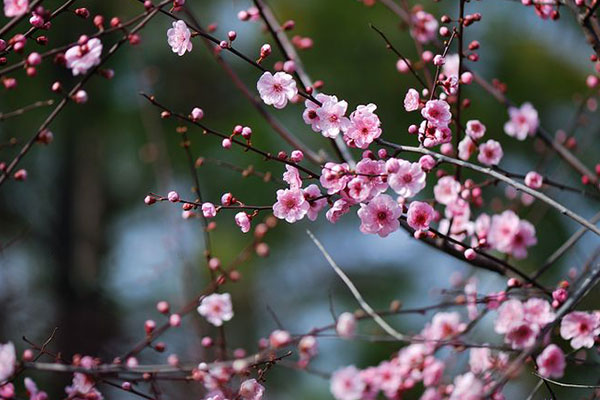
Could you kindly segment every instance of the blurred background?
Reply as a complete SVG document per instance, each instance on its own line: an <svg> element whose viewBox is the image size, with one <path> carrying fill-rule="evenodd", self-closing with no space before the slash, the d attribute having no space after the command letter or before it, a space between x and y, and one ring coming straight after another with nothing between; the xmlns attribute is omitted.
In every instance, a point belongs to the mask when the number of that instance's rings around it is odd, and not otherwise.
<svg viewBox="0 0 600 400"><path fill-rule="evenodd" d="M255 146L272 152L293 150L276 135L234 85L200 41L194 42L194 51L180 58L171 52L165 37L172 20L159 15L141 32L142 44L120 50L107 65L117 73L112 81L95 76L86 87L90 98L86 105L70 104L50 127L56 139L49 146L36 146L20 166L28 170L27 182L8 181L0 191L0 342L14 341L20 352L25 348L21 335L40 343L59 327L51 348L70 358L75 353L98 356L108 361L129 349L144 336L143 321L149 318L164 322L154 307L158 300L168 300L174 308L185 304L207 285L201 221L181 219L181 208L164 202L147 208L142 201L147 193L178 190L182 197L191 200L193 183L175 120L163 120L138 92L154 93L161 102L185 114L195 106L204 108L206 125L228 133L236 123L253 127ZM256 352L258 339L278 328L269 306L287 330L298 334L331 322L330 297L337 313L354 310L358 306L304 232L309 227L376 309L386 308L395 298L407 306L423 306L439 302L451 282L476 276L481 294L502 289L506 281L493 273L472 270L467 264L435 252L400 231L384 239L359 233L359 219L352 213L333 226L322 216L314 223L304 220L292 226L282 222L266 237L272 254L267 258L254 257L238 268L244 279L225 288L234 298L235 318L226 325L228 344ZM480 61L469 66L488 80L497 78L508 85L508 96L518 104L530 100L539 111L542 123L551 131L576 129L577 153L590 167L596 163L597 117L593 103L583 105L584 113L575 117L587 91L584 77L595 72L582 33L566 9L559 21L543 21L517 1L498 0L469 2L467 12L481 12L483 21L467 29L466 41L481 41ZM402 102L407 89L415 86L414 78L397 72L396 60L368 24L375 23L408 58L415 58L414 44L397 16L377 2L372 8L353 0L270 0L270 4L280 21L296 20L295 34L314 38L314 47L299 53L312 79L325 81L323 91L347 100L351 108L371 102L377 103L385 139L405 144L416 144L405 130L415 117L404 112ZM486 123L488 137L501 141L505 151L502 168L525 173L541 165L556 180L580 187L580 179L553 155L543 156L541 143L516 141L502 133L507 114L502 106L474 84L464 90L473 103L465 117ZM235 15L252 4L241 0L188 1L188 5L202 24L217 23L216 37L224 37L229 30L237 30L236 47L253 57L264 42L273 44L274 52L268 63L281 59L271 38L254 22L240 22ZM271 205L278 185L207 162L198 170L204 198L216 202L227 190L247 204ZM396 343L378 344L323 338L312 368L325 374L350 363L362 368L379 363L401 347ZM520 216L535 224L540 242L519 265L525 272L536 269L577 227L569 220L536 203L518 206ZM18 90L0 94L0 111L9 111L37 100L54 98L49 84L58 79L68 87L76 82L66 69L44 62L35 78L27 78L23 70L13 74L19 81ZM315 374L274 367L267 380L268 399L330 399L328 380ZM200 336L215 333L195 312L162 339L169 345L164 355L147 350L140 355L140 363L165 362L168 353L180 353L182 361L201 361ZM284 169L238 149L222 150L219 140L192 128L188 131L193 155L220 160L280 176ZM227 266L251 240L234 225L233 213L219 214L217 230L212 236L214 252ZM43 107L22 117L0 122L0 143L27 140L51 110ZM301 120L302 105L292 105L282 111L268 110L313 149L331 150L328 143ZM597 242L587 236L542 279L552 287L572 268L581 269ZM73 42L82 33L94 33L91 22L62 15L49 33L51 47ZM126 19L142 11L137 1L78 1L94 14ZM598 211L597 202L566 192L547 190L555 198L588 217ZM35 381L54 398L64 397L64 387L72 378L64 375L34 374ZM199 385L164 384L165 398L203 398ZM390 322L401 332L418 332L431 315L391 317ZM505 195L505 187L499 185L486 193L484 211L500 210L511 202ZM227 54L223 56L252 90L258 77L257 70ZM507 399L523 399L537 381L527 374L506 388ZM425 9L437 16L458 14L458 1L424 2ZM471 333L473 341L501 343L502 338L492 333L488 317ZM598 376L598 370L576 366L563 380L588 383ZM468 353L445 352L457 369L466 369ZM18 146L1 146L0 160L8 161L18 152ZM126 393L100 387L107 399L130 398ZM598 308L599 295L595 292L580 308ZM376 335L378 327L365 323L360 332ZM43 5L54 10L61 2L48 0ZM587 393L572 390L566 398L578 398ZM104 39L105 51L117 36ZM421 391L417 389L406 399L417 398Z"/></svg>

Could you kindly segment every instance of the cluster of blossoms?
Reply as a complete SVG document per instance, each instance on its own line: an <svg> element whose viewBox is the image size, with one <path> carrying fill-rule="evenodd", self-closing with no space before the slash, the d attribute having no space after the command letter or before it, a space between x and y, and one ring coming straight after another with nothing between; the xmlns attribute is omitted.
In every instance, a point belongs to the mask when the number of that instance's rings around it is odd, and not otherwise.
<svg viewBox="0 0 600 400"><path fill-rule="evenodd" d="M420 400L461 400L465 399L474 400L480 399L486 386L490 386L493 382L485 382L479 378L483 372L490 374L493 368L502 368L507 364L508 356L503 353L493 356L488 348L472 349L470 359L471 372L457 376L452 384L444 384L444 371L447 364L434 356L442 341L453 339L466 329L466 325L460 321L460 315L455 312L438 312L416 338L420 343L411 344L403 348L389 360L383 361L377 366L360 370L351 365L338 370L332 375L330 388L333 395L337 400L364 400L375 399L381 393L388 399L402 398L404 394L417 386L420 381L425 388Z"/></svg>

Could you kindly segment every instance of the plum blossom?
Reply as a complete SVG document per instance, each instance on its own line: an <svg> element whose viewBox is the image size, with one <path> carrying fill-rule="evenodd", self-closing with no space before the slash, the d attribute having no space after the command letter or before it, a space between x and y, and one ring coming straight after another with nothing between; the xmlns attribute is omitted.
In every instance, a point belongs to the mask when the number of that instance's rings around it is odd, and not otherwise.
<svg viewBox="0 0 600 400"><path fill-rule="evenodd" d="M336 324L336 331L339 336L343 338L352 338L355 333L357 324L356 319L352 313L348 312L343 312L338 318Z"/></svg>
<svg viewBox="0 0 600 400"><path fill-rule="evenodd" d="M510 120L504 124L504 129L505 133L519 140L523 140L528 136L534 135L538 128L539 122L538 114L534 107L529 103L524 103L520 108L512 107L508 109Z"/></svg>
<svg viewBox="0 0 600 400"><path fill-rule="evenodd" d="M527 348L535 344L536 338L543 327L554 320L555 316L549 303L543 299L533 298L524 303L515 299L508 300L502 304L498 310L498 316L494 324L495 331L500 334L505 334L505 342L510 344L513 348L518 349Z"/></svg>
<svg viewBox="0 0 600 400"><path fill-rule="evenodd" d="M450 395L449 400L480 400L483 398L484 388L483 383L471 372L456 377L454 381L454 389Z"/></svg>
<svg viewBox="0 0 600 400"><path fill-rule="evenodd" d="M277 190L277 202L273 205L273 209L275 217L286 220L287 222L292 223L302 219L307 213L310 208L310 204L305 198L301 189L297 188L291 189L283 189Z"/></svg>
<svg viewBox="0 0 600 400"><path fill-rule="evenodd" d="M334 194L339 192L345 188L347 184L351 179L350 170L347 163L338 164L331 162L327 162L321 172L320 183L326 189L328 194Z"/></svg>
<svg viewBox="0 0 600 400"><path fill-rule="evenodd" d="M295 167L288 165L286 165L286 171L283 175L283 179L290 187L290 189L296 189L301 188L302 184L302 181L300 177L299 170Z"/></svg>
<svg viewBox="0 0 600 400"><path fill-rule="evenodd" d="M598 313L590 313L575 311L566 315L561 321L560 332L561 337L566 340L570 340L570 344L575 350L583 347L588 348L593 347L595 339L600 333L600 318Z"/></svg>
<svg viewBox="0 0 600 400"><path fill-rule="evenodd" d="M103 398L102 394L95 388L95 382L91 378L86 375L82 373L75 373L73 379L72 384L66 387L65 391L68 395L68 399L79 400L84 400L89 399L102 400Z"/></svg>
<svg viewBox="0 0 600 400"><path fill-rule="evenodd" d="M359 162L357 164L355 170L358 176L357 178L361 180L369 191L369 198L373 197L378 194L385 191L388 187L387 182L383 179L386 171L386 163L382 160L373 160L368 158L364 158Z"/></svg>
<svg viewBox="0 0 600 400"><path fill-rule="evenodd" d="M508 332L509 328L523 320L524 316L523 304L518 300L514 299L510 299L503 303L498 310L498 316L495 321L494 326L495 332L501 334Z"/></svg>
<svg viewBox="0 0 600 400"><path fill-rule="evenodd" d="M452 54L446 55L445 59L445 63L442 67L442 73L446 76L458 76L459 70L459 54L456 53Z"/></svg>
<svg viewBox="0 0 600 400"><path fill-rule="evenodd" d="M11 377L14 372L16 363L16 353L15 348L12 342L9 342L5 344L0 344L0 383L6 380Z"/></svg>
<svg viewBox="0 0 600 400"><path fill-rule="evenodd" d="M316 111L322 106L317 103L311 99L307 99L305 102L305 110L302 116L305 123L310 125L314 132L320 132L321 128L319 122L320 122L320 118ZM315 96L316 100L322 104L326 103L327 101L331 101L337 103L337 97L320 93Z"/></svg>
<svg viewBox="0 0 600 400"><path fill-rule="evenodd" d="M317 200L313 200L322 196L321 190L319 188L316 184L312 184L303 189L303 194L305 198L309 204L309 208L307 211L307 216L310 221L315 221L318 216L318 213L326 206L327 202L327 198L321 198Z"/></svg>
<svg viewBox="0 0 600 400"><path fill-rule="evenodd" d="M480 374L487 371L491 369L493 365L491 355L490 349L485 347L479 348L471 348L469 356L469 364L471 372L475 374Z"/></svg>
<svg viewBox="0 0 600 400"><path fill-rule="evenodd" d="M242 211L242 212L237 213L234 218L236 225L240 228L243 233L247 233L249 232L251 227L251 223L250 218L247 213Z"/></svg>
<svg viewBox="0 0 600 400"><path fill-rule="evenodd" d="M24 15L27 11L29 4L28 0L4 0L4 13L6 17L16 17Z"/></svg>
<svg viewBox="0 0 600 400"><path fill-rule="evenodd" d="M74 76L87 73L88 70L99 64L103 46L100 40L96 38L92 38L83 44L78 44L68 49L65 54L66 66L67 68L71 69Z"/></svg>
<svg viewBox="0 0 600 400"><path fill-rule="evenodd" d="M257 83L257 89L263 102L268 105L272 105L278 109L282 109L287 105L288 101L293 99L298 93L295 81L292 76L284 72L276 72L274 75L267 71L259 79Z"/></svg>
<svg viewBox="0 0 600 400"><path fill-rule="evenodd" d="M184 55L186 51L191 53L193 46L191 39L191 32L186 23L182 20L179 20L172 23L172 28L168 29L167 33L168 43L171 47L173 52L178 54L180 56Z"/></svg>
<svg viewBox="0 0 600 400"><path fill-rule="evenodd" d="M241 383L239 393L242 399L247 400L262 400L265 389L256 379L249 379Z"/></svg>
<svg viewBox="0 0 600 400"><path fill-rule="evenodd" d="M458 197L461 189L460 183L452 176L445 176L440 178L437 183L434 187L434 195L435 199L438 203L446 205L451 203L455 201Z"/></svg>
<svg viewBox="0 0 600 400"><path fill-rule="evenodd" d="M331 392L336 400L358 400L362 399L363 392L366 388L366 384L361 377L360 372L355 366L349 366L342 369L340 369L334 372L331 378L330 387Z"/></svg>
<svg viewBox="0 0 600 400"><path fill-rule="evenodd" d="M520 220L518 216L511 210L507 210L500 214L492 217L488 238L489 243L497 250L504 253L513 255L516 258L521 259L527 257L527 248L537 243L536 232L534 226L526 220Z"/></svg>
<svg viewBox="0 0 600 400"><path fill-rule="evenodd" d="M452 138L452 132L448 126L436 126L425 120L420 124L418 131L419 133L419 140L424 146L429 148L440 144L449 143Z"/></svg>
<svg viewBox="0 0 600 400"><path fill-rule="evenodd" d="M426 187L426 175L418 162L412 163L408 161L400 159L390 158L386 163L386 169L388 173L388 182L391 188L399 195L405 198L409 198L414 196Z"/></svg>
<svg viewBox="0 0 600 400"><path fill-rule="evenodd" d="M407 92L404 99L404 107L407 112L411 112L417 110L418 110L420 102L420 97L419 92L412 88L410 88Z"/></svg>
<svg viewBox="0 0 600 400"><path fill-rule="evenodd" d="M31 378L27 377L24 380L24 384L27 394L28 395L30 400L47 400L48 396L46 392L42 391L39 390L36 384Z"/></svg>
<svg viewBox="0 0 600 400"><path fill-rule="evenodd" d="M531 171L526 174L524 181L527 186L534 189L538 189L542 187L543 183L543 177L538 173L534 171Z"/></svg>
<svg viewBox="0 0 600 400"><path fill-rule="evenodd" d="M347 214L350 210L350 205L348 201L344 199L339 199L334 202L332 207L328 210L326 214L326 218L332 223L336 223L342 215Z"/></svg>
<svg viewBox="0 0 600 400"><path fill-rule="evenodd" d="M554 344L549 344L536 359L536 362L540 375L547 378L561 378L564 374L564 370L566 365L565 356L562 350Z"/></svg>
<svg viewBox="0 0 600 400"><path fill-rule="evenodd" d="M374 112L378 107L373 103L366 105L359 105L354 112L350 115L350 122L344 135L344 140L349 146L364 149L368 147L371 143L381 135L382 131L380 127L381 123L379 118Z"/></svg>
<svg viewBox="0 0 600 400"><path fill-rule="evenodd" d="M458 143L458 157L463 160L468 160L471 156L477 149L476 144L470 136L466 136Z"/></svg>
<svg viewBox="0 0 600 400"><path fill-rule="evenodd" d="M485 135L486 129L485 125L478 120L471 120L467 122L465 131L466 133L470 138L474 140L479 140Z"/></svg>
<svg viewBox="0 0 600 400"><path fill-rule="evenodd" d="M422 43L427 43L434 39L436 35L438 27L438 23L436 19L433 15L422 10L418 10L412 14L411 18L412 22L410 32L412 37L416 40Z"/></svg>
<svg viewBox="0 0 600 400"><path fill-rule="evenodd" d="M416 230L425 230L429 229L429 225L434 215L434 209L428 204L424 202L417 201L413 201L410 205L408 209L407 216L407 222L410 227Z"/></svg>
<svg viewBox="0 0 600 400"><path fill-rule="evenodd" d="M437 341L449 338L463 331L466 326L460 322L460 314L456 312L438 312L433 316L431 323L426 326L423 332L424 337L429 340Z"/></svg>
<svg viewBox="0 0 600 400"><path fill-rule="evenodd" d="M223 322L231 320L234 314L232 307L231 297L229 293L217 294L219 293L214 293L205 297L201 301L197 311L211 323L215 326L222 326Z"/></svg>
<svg viewBox="0 0 600 400"><path fill-rule="evenodd" d="M503 151L501 146L499 142L490 139L486 142L480 145L479 148L478 161L486 165L498 165L503 157Z"/></svg>
<svg viewBox="0 0 600 400"><path fill-rule="evenodd" d="M505 342L511 345L512 348L517 349L521 349L528 348L534 345L536 341L536 338L539 333L539 328L537 325L531 324L525 321L523 321L515 325L511 326L506 334L505 338Z"/></svg>
<svg viewBox="0 0 600 400"><path fill-rule="evenodd" d="M327 100L318 108L316 109L316 113L319 120L318 125L323 136L329 138L335 138L349 127L350 121L345 115L347 110L348 104L345 100L339 101L336 96L328 96Z"/></svg>
<svg viewBox="0 0 600 400"><path fill-rule="evenodd" d="M215 207L213 203L208 202L204 202L201 207L203 215L206 218L213 218L216 216L217 212Z"/></svg>
<svg viewBox="0 0 600 400"><path fill-rule="evenodd" d="M449 104L443 100L431 100L426 103L424 108L421 111L422 116L431 124L436 127L447 127L452 117Z"/></svg>
<svg viewBox="0 0 600 400"><path fill-rule="evenodd" d="M370 201L367 205L361 204L361 208L357 211L362 223L360 227L361 232L366 233L377 234L382 237L385 237L399 228L399 223L398 219L402 213L401 207L398 204L392 197L386 194L379 194Z"/></svg>

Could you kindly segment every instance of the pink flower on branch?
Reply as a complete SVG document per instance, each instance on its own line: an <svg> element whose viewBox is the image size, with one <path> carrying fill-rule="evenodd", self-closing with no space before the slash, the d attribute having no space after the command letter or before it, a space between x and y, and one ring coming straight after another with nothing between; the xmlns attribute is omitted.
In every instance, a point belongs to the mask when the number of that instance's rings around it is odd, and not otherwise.
<svg viewBox="0 0 600 400"><path fill-rule="evenodd" d="M360 228L361 232L366 233L377 234L382 237L385 237L399 228L399 218L402 213L400 206L391 196L384 194L379 194L366 205L362 204L357 214L361 220L361 224Z"/></svg>
<svg viewBox="0 0 600 400"><path fill-rule="evenodd" d="M265 72L259 79L257 83L257 89L263 102L268 105L273 105L276 109L281 109L285 107L289 101L293 99L298 93L295 81L292 76L284 72L276 72L274 75L269 72Z"/></svg>
<svg viewBox="0 0 600 400"><path fill-rule="evenodd" d="M168 29L167 34L167 40L172 49L172 51L180 56L184 55L186 52L191 52L193 47L191 39L191 32L184 20L179 20L172 23L172 28Z"/></svg>
<svg viewBox="0 0 600 400"><path fill-rule="evenodd" d="M103 46L100 40L96 38L93 38L88 40L83 44L76 45L68 49L65 54L66 63L66 67L72 70L74 76L87 73L88 70L100 63Z"/></svg>
<svg viewBox="0 0 600 400"><path fill-rule="evenodd" d="M223 323L232 319L234 314L232 307L231 297L229 293L217 294L219 293L214 293L203 298L197 310L199 314L206 318L208 322L215 326L221 326Z"/></svg>

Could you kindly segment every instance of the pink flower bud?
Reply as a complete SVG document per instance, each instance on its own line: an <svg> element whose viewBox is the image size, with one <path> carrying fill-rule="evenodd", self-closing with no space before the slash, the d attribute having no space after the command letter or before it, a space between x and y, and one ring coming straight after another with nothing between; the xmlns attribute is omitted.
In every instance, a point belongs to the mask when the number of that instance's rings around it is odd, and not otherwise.
<svg viewBox="0 0 600 400"><path fill-rule="evenodd" d="M13 176L15 180L20 181L25 181L27 178L27 171L24 169L20 169L16 171Z"/></svg>
<svg viewBox="0 0 600 400"><path fill-rule="evenodd" d="M88 96L86 91L84 90L80 90L76 92L73 98L74 101L78 104L83 104L87 102L88 100Z"/></svg>
<svg viewBox="0 0 600 400"><path fill-rule="evenodd" d="M241 134L246 140L249 140L251 137L252 133L252 129L250 127L244 126L246 127L243 127Z"/></svg>
<svg viewBox="0 0 600 400"><path fill-rule="evenodd" d="M204 111L200 108L196 107L192 110L191 114L192 120L196 122L202 119L204 115Z"/></svg>
<svg viewBox="0 0 600 400"><path fill-rule="evenodd" d="M234 198L232 194L228 192L226 193L224 193L221 197L221 204L224 206L230 206L234 200Z"/></svg>
<svg viewBox="0 0 600 400"><path fill-rule="evenodd" d="M356 329L356 320L353 314L348 312L343 312L338 318L336 324L336 331L339 336L346 339L351 338L354 336Z"/></svg>
<svg viewBox="0 0 600 400"><path fill-rule="evenodd" d="M428 172L432 170L436 165L436 161L435 160L432 156L428 155L424 155L419 159L419 163L424 172Z"/></svg>
<svg viewBox="0 0 600 400"><path fill-rule="evenodd" d="M297 163L301 162L303 160L304 156L303 152L300 150L293 150L290 157L291 161Z"/></svg>
<svg viewBox="0 0 600 400"><path fill-rule="evenodd" d="M216 209L213 203L207 202L206 202L202 204L202 212L204 217L207 218L212 218L216 216Z"/></svg>
<svg viewBox="0 0 600 400"><path fill-rule="evenodd" d="M169 312L170 306L168 302L166 301L159 301L156 306L157 310L162 314L166 314Z"/></svg>
<svg viewBox="0 0 600 400"><path fill-rule="evenodd" d="M232 145L232 143L231 139L227 138L226 138L222 140L222 147L225 149L230 149Z"/></svg>
<svg viewBox="0 0 600 400"><path fill-rule="evenodd" d="M167 196L167 197L169 201L174 203L178 202L180 198L178 193L175 191L170 191Z"/></svg>
<svg viewBox="0 0 600 400"><path fill-rule="evenodd" d="M169 325L172 327L176 327L180 326L181 322L181 316L178 314L172 314L169 318Z"/></svg>
<svg viewBox="0 0 600 400"><path fill-rule="evenodd" d="M42 60L42 58L40 54L36 52L33 52L32 54L31 52L27 58L27 64L31 66L36 66L40 64Z"/></svg>
<svg viewBox="0 0 600 400"><path fill-rule="evenodd" d="M147 205L151 205L155 203L156 201L156 200L153 196L147 195L144 199L144 203Z"/></svg>
<svg viewBox="0 0 600 400"><path fill-rule="evenodd" d="M475 259L477 255L477 253L471 248L467 248L464 253L465 259L469 260L470 261Z"/></svg>
<svg viewBox="0 0 600 400"><path fill-rule="evenodd" d="M146 320L144 326L145 331L147 334L151 334L155 329L156 328L156 324L155 321L151 320Z"/></svg>
<svg viewBox="0 0 600 400"><path fill-rule="evenodd" d="M471 72L467 71L467 72L462 73L460 79L461 83L467 85L471 84L473 80L473 76Z"/></svg>
<svg viewBox="0 0 600 400"><path fill-rule="evenodd" d="M237 37L237 33L234 31L229 31L228 34L228 38L230 41L234 41Z"/></svg>
<svg viewBox="0 0 600 400"><path fill-rule="evenodd" d="M260 56L261 58L265 58L267 57L271 54L272 50L270 45L269 44L265 44L261 46L260 52Z"/></svg>
<svg viewBox="0 0 600 400"><path fill-rule="evenodd" d="M271 347L276 348L280 348L285 346L291 341L291 337L290 333L284 330L274 330L269 337L269 340Z"/></svg>

